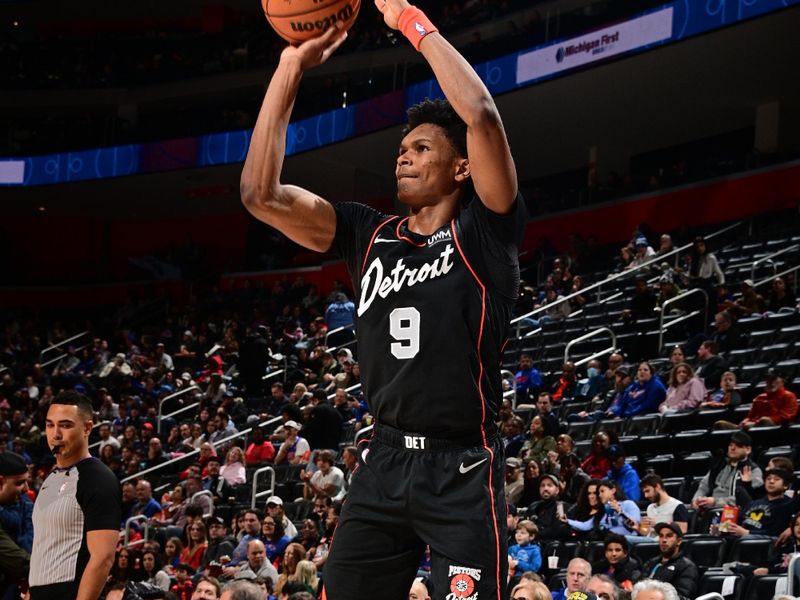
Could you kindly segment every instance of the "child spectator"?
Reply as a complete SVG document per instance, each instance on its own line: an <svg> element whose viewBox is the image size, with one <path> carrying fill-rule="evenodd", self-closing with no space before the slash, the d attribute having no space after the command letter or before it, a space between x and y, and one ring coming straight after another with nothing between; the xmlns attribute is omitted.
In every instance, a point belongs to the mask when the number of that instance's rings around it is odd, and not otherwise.
<svg viewBox="0 0 800 600"><path fill-rule="evenodd" d="M512 576L521 576L524 572L529 571L538 572L541 567L541 551L539 545L536 541L538 533L538 528L535 523L529 520L523 520L518 523L515 532L515 538L516 544L510 546L508 551L509 557L509 567L512 572Z"/></svg>

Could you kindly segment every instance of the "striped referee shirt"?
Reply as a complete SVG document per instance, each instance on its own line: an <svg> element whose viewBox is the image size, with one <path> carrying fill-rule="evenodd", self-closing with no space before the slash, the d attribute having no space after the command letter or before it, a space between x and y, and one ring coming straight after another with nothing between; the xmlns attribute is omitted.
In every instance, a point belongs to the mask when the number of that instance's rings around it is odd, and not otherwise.
<svg viewBox="0 0 800 600"><path fill-rule="evenodd" d="M121 517L121 490L119 482L113 472L100 461L92 457L84 459L66 469L55 468L45 480L34 505L33 516L34 536L29 575L30 600L71 599L77 595L81 577L89 559L86 532L96 530L118 530Z"/></svg>

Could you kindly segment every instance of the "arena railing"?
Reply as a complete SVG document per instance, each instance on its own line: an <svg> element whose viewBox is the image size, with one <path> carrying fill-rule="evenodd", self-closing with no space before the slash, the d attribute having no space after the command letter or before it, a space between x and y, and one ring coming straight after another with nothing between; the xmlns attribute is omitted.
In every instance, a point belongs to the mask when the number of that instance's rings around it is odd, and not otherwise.
<svg viewBox="0 0 800 600"><path fill-rule="evenodd" d="M753 262L751 266L750 277L751 280L755 281L755 274L757 266L762 263L771 263L773 270L773 279L777 271L777 266L773 260L776 257L800 249L800 245L795 244L777 251L767 256L760 258Z"/></svg>
<svg viewBox="0 0 800 600"><path fill-rule="evenodd" d="M39 363L43 363L43 357L48 353L54 351L62 346L89 334L89 330L87 330L80 333L70 337L55 344L53 344L42 350L39 357Z"/></svg>
<svg viewBox="0 0 800 600"><path fill-rule="evenodd" d="M107 420L94 424L93 423L93 430L95 429L94 428L98 428L102 425L107 425L111 426L112 422ZM99 447L102 442L102 440L93 443L88 446L88 448L90 451L94 449L95 448Z"/></svg>
<svg viewBox="0 0 800 600"><path fill-rule="evenodd" d="M214 498L212 493L208 490L201 490L192 495L190 500L190 504L195 502L194 501L198 498L202 496L208 496L211 501L211 506L212 508L210 513L204 513L202 518L206 519L213 515L214 509Z"/></svg>
<svg viewBox="0 0 800 600"><path fill-rule="evenodd" d="M195 449L187 453L173 458L160 464L131 475L122 479L120 483L137 480L143 476L153 474L169 466L180 462L199 454L200 449ZM281 417L275 417L273 418L241 431L211 443L216 450L216 448L236 439L244 437L254 431L256 427L263 428L283 421Z"/></svg>
<svg viewBox="0 0 800 600"><path fill-rule="evenodd" d="M570 351L574 345L595 337L604 333L610 334L612 342L611 346L603 350L593 354L574 363L576 368L606 354L609 354L617 350L617 341L615 332L611 328L605 327L600 327L586 334L572 340L567 343L564 353L564 362L569 361Z"/></svg>
<svg viewBox="0 0 800 600"><path fill-rule="evenodd" d="M143 544L149 539L150 524L150 519L145 515L138 515L128 518L125 523L124 530L123 546L127 548ZM144 523L144 529L142 538L131 543L130 540L131 525L140 521Z"/></svg>
<svg viewBox="0 0 800 600"><path fill-rule="evenodd" d="M674 319L664 324L668 306L672 305L687 297L698 294L702 294L705 302L704 322L704 329L709 319L709 300L708 293L704 290L700 288L693 288L665 301L661 308L659 319L659 329L658 350L660 355L663 349L663 344L664 334L666 330L679 323L683 322L699 315L701 311L698 309Z"/></svg>
<svg viewBox="0 0 800 600"><path fill-rule="evenodd" d="M596 291L597 301L601 302L601 291L604 286L622 279L630 278L638 271L649 268L662 262L666 259L683 252L692 247L693 243L688 243L662 255L658 255L638 266L609 276L603 280L590 285L578 291L565 296L561 301L567 301L591 291ZM544 312L549 306L541 306L515 318L510 321L511 326L516 325L516 338L521 339L522 321L532 316ZM726 233L743 224L743 221L739 221L717 231L705 236L705 240L710 240Z"/></svg>
<svg viewBox="0 0 800 600"><path fill-rule="evenodd" d="M40 363L39 367L43 368L47 367L56 363L69 355L65 352L60 354L53 358L46 361ZM90 345L88 343L75 348L76 353L81 351Z"/></svg>
<svg viewBox="0 0 800 600"><path fill-rule="evenodd" d="M271 466L265 466L255 471L252 482L251 503L251 509L256 508L257 499L263 496L267 496L268 497L274 495L276 484L276 478L275 469ZM260 474L269 474L270 485L268 489L261 492L257 492L258 485L260 478Z"/></svg>
<svg viewBox="0 0 800 600"><path fill-rule="evenodd" d="M187 394L188 392L201 389L197 385L193 385L179 391L164 397L159 403L158 412L158 417L156 429L160 435L161 431L162 421L166 418L170 417L181 412L190 407L184 407L178 411L167 415L163 415L163 410L165 403L169 400L173 400ZM189 406L196 406L200 403L197 403Z"/></svg>

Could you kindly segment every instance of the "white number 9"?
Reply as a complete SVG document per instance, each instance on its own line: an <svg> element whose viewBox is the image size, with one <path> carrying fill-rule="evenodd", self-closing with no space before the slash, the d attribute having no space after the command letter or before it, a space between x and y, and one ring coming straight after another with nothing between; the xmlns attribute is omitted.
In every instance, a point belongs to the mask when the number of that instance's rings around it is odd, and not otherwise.
<svg viewBox="0 0 800 600"><path fill-rule="evenodd" d="M412 358L419 352L420 324L420 314L416 308L412 307L395 308L390 314L390 333L393 338L399 341L391 343L390 348L393 355L397 358L403 360Z"/></svg>

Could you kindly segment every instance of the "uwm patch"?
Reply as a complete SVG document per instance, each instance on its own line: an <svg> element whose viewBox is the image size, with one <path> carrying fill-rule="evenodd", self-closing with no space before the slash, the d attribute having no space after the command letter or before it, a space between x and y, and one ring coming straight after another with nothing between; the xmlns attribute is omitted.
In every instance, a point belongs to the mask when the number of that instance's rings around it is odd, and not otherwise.
<svg viewBox="0 0 800 600"><path fill-rule="evenodd" d="M481 570L463 567L454 566L450 565L448 576L451 578L450 583L450 594L446 595L446 600L477 600L478 593L475 589L476 581L479 581L481 576Z"/></svg>

